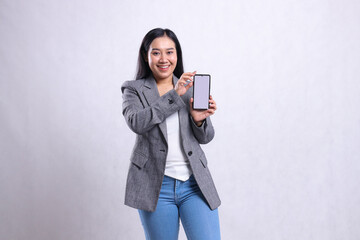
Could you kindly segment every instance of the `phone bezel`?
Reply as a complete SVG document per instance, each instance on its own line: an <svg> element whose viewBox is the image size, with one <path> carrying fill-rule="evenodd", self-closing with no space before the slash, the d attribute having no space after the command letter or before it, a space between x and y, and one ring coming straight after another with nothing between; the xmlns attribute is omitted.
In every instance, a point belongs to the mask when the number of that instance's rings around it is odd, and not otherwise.
<svg viewBox="0 0 360 240"><path fill-rule="evenodd" d="M194 80L193 87L193 100L194 98L192 105L193 109L196 110L208 110L210 106L208 101L208 103L207 108L196 108L194 107L195 97L195 89L196 83L195 85L196 77L197 76L208 76L209 78L209 89L208 96L209 100L210 98L211 81L211 75L209 74L195 74L193 77L193 82Z"/></svg>

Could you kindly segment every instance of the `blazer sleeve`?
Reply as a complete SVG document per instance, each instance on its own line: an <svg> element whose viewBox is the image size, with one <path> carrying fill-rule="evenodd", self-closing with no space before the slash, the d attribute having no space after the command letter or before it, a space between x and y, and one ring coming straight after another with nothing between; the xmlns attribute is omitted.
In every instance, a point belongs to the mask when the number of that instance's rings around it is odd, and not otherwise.
<svg viewBox="0 0 360 240"><path fill-rule="evenodd" d="M169 116L180 109L186 105L181 98L176 92L175 90L172 90L162 96L157 98L155 101L150 103L144 102L145 99L140 97L142 93L140 90L141 86L136 86L135 81L128 81L123 84L121 88L123 95L122 112L125 118L126 122L132 131L138 134L143 134L147 132L152 129L156 125L161 123Z"/></svg>
<svg viewBox="0 0 360 240"><path fill-rule="evenodd" d="M202 144L206 144L210 142L214 137L215 133L210 117L206 118L201 126L198 127L191 116L190 114L190 120L192 129L195 137L201 145Z"/></svg>

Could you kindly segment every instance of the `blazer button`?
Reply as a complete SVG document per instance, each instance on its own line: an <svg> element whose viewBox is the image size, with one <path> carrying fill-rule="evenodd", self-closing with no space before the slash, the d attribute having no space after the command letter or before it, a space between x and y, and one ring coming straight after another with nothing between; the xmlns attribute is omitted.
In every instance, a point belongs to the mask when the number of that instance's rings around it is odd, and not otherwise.
<svg viewBox="0 0 360 240"><path fill-rule="evenodd" d="M173 104L175 102L171 99L168 99L169 104Z"/></svg>
<svg viewBox="0 0 360 240"><path fill-rule="evenodd" d="M191 156L192 155L192 151L189 151L188 154L188 156Z"/></svg>

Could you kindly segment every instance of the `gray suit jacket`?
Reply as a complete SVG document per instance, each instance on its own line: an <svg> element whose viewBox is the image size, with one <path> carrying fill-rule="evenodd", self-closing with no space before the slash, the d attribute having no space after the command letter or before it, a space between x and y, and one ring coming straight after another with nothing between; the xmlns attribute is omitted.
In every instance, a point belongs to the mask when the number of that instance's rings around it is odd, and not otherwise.
<svg viewBox="0 0 360 240"><path fill-rule="evenodd" d="M180 130L181 140L184 152L188 158L194 176L205 198L211 209L216 209L221 203L207 165L207 160L204 153L199 144L205 144L211 141L214 136L214 130L209 117L205 120L201 127L197 127L193 121L189 113L190 108L189 101L192 95L192 88L187 91L187 93L180 97L173 89L160 97L157 88L156 82L152 76L146 79L127 81L123 84L121 89L123 94L123 114L130 129L136 133L136 140L130 160L131 161L128 173L125 197L125 204L132 207L148 211L155 211L163 179L168 148L167 143L167 132L165 119L177 110L179 114ZM179 80L174 76L173 78L174 84Z"/></svg>

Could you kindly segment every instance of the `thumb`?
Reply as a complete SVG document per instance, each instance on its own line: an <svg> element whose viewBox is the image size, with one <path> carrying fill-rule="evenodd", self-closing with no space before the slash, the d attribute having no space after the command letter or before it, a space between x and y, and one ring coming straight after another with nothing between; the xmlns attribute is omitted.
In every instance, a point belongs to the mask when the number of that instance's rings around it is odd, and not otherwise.
<svg viewBox="0 0 360 240"><path fill-rule="evenodd" d="M190 98L189 105L190 103L190 108L192 108L192 104L194 100L193 98Z"/></svg>

